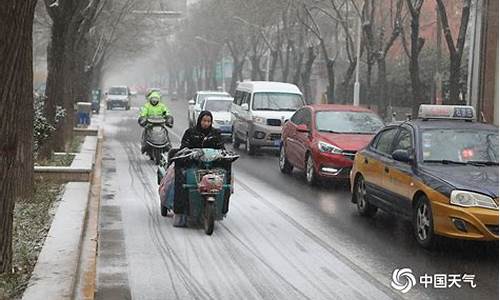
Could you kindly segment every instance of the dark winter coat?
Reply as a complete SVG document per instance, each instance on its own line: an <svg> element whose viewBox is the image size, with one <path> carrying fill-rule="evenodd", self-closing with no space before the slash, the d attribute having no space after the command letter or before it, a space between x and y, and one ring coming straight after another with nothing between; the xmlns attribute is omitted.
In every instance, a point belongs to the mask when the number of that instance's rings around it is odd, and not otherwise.
<svg viewBox="0 0 500 300"><path fill-rule="evenodd" d="M212 114L208 111L202 111L198 118L196 127L190 128L186 130L182 138L181 144L181 148L204 148L225 149L223 140L221 135L219 131L211 126L207 129L201 129L201 121L204 116L209 116L213 119Z"/></svg>

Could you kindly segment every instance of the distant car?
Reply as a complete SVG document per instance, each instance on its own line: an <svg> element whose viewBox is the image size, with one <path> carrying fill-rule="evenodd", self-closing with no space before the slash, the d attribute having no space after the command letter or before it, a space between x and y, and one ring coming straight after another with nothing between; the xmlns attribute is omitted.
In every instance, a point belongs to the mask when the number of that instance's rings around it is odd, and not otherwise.
<svg viewBox="0 0 500 300"><path fill-rule="evenodd" d="M249 155L253 155L260 147L271 147L276 149L280 147L281 141L281 127L284 122L290 118L295 111L305 105L302 93L296 85L288 83L261 81L250 81L246 82L240 82L236 90L232 108L233 126L233 147L238 148L241 143L245 144L246 151Z"/></svg>
<svg viewBox="0 0 500 300"><path fill-rule="evenodd" d="M379 208L412 221L417 242L424 248L433 247L437 235L460 239L481 240L498 240L499 208L498 203L499 169L498 165L499 141L498 127L492 125L475 122L475 113L473 108L468 106L421 105L418 119L389 125L382 129L374 138L367 148L357 153L350 178L352 189L352 202L356 203L358 211L362 216L373 216Z"/></svg>
<svg viewBox="0 0 500 300"><path fill-rule="evenodd" d="M107 91L106 96L106 106L109 111L115 107L122 107L126 109L126 110L130 110L131 104L131 94L129 88L126 86L113 86Z"/></svg>
<svg viewBox="0 0 500 300"><path fill-rule="evenodd" d="M201 110L200 104L205 98L213 96L226 97L230 97L230 94L226 93L227 92L209 91L197 91L194 96L193 99L189 100L188 113L188 118L189 126L192 127L196 125L197 118Z"/></svg>
<svg viewBox="0 0 500 300"><path fill-rule="evenodd" d="M223 137L230 138L232 134L231 108L233 100L233 97L221 96L213 96L205 98L201 103L200 106L202 110L206 110L211 112L213 116L213 127L220 131Z"/></svg>
<svg viewBox="0 0 500 300"><path fill-rule="evenodd" d="M282 132L282 142L280 150L279 168L284 173L291 173L294 167L304 171L306 180L310 184L316 184L321 178L336 179L348 179L355 154L369 143L378 130L384 126L383 121L375 113L368 109L356 106L328 104L324 105L309 105L299 109L283 127Z"/></svg>

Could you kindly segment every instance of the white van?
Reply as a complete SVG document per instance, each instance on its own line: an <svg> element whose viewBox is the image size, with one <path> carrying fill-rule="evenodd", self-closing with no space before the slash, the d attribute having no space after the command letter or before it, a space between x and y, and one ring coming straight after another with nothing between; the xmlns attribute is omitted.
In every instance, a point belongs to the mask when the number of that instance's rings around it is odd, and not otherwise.
<svg viewBox="0 0 500 300"><path fill-rule="evenodd" d="M260 81L240 82L235 92L233 104L231 109L233 125L233 133L232 138L234 148L238 148L241 143L246 144L246 149L249 154L254 154L259 147L279 147L281 140L281 125L292 116L295 111L305 105L302 93L296 85L288 83Z"/></svg>
<svg viewBox="0 0 500 300"><path fill-rule="evenodd" d="M131 94L130 89L126 86L113 86L105 93L106 97L106 104L107 110L111 110L115 107L122 107L126 109L126 110L130 110L131 104Z"/></svg>

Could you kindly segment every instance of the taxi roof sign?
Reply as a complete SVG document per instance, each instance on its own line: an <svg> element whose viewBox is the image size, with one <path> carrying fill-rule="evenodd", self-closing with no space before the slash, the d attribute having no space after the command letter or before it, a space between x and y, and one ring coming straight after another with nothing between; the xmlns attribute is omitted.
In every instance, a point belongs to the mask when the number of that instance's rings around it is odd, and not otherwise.
<svg viewBox="0 0 500 300"><path fill-rule="evenodd" d="M440 119L463 120L474 121L476 118L475 109L471 106L449 105L430 105L422 104L419 109L418 118L423 119Z"/></svg>

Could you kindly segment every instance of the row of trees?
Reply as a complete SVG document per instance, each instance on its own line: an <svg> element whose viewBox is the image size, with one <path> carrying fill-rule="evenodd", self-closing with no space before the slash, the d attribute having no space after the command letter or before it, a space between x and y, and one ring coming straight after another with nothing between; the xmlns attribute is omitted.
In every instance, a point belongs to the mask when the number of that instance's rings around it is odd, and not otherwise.
<svg viewBox="0 0 500 300"><path fill-rule="evenodd" d="M35 149L41 158L48 158L55 151L65 151L72 140L74 123L74 104L78 101L89 101L92 88L98 87L108 61L118 55L125 55L131 48L122 37L141 36L143 16L131 13L135 10L147 10L149 5L148 1L131 0L40 0L29 0L23 1L5 0L0 7L0 99L0 273L9 272L11 268L12 256L12 242L13 210L15 202L21 198L30 199L33 189L33 158ZM33 36L42 38L35 40L36 44L43 44L44 25L50 39L47 48L47 72L45 101L34 103L33 84ZM34 126L45 128L36 132L37 136L33 140ZM37 27L43 34L33 33L34 19ZM64 108L64 118L58 107ZM34 106L38 109L35 115Z"/></svg>
<svg viewBox="0 0 500 300"><path fill-rule="evenodd" d="M322 78L327 82L325 90L327 101L331 103L344 103L352 99L353 82L358 58L356 45L359 29L361 29L360 46L360 62L363 86L364 103L386 108L394 98L412 99L401 103L415 107L435 96L426 93L433 84L436 61L429 64L421 64L422 60L429 61L430 54L435 61L441 50L429 43L428 26L437 27L436 9L448 51L448 61L438 62L439 66L448 69L445 89L442 93L446 103L459 103L460 82L463 78L464 53L466 36L469 20L471 0L456 1L436 0L262 0L202 0L195 6L173 38L165 46L165 55L170 57L167 70L171 73L171 87L180 87L180 92L192 93L196 89L217 88L216 67L223 57L231 57L233 66L229 91L234 91L237 81L249 78L253 80L276 80L295 83L301 87L308 100L313 99L312 77ZM396 81L388 82L389 74L400 71L401 62L406 66L406 70L398 75ZM411 90L411 94L395 94L391 92L402 86L412 87L398 90ZM428 24L430 12L433 16L432 23Z"/></svg>

